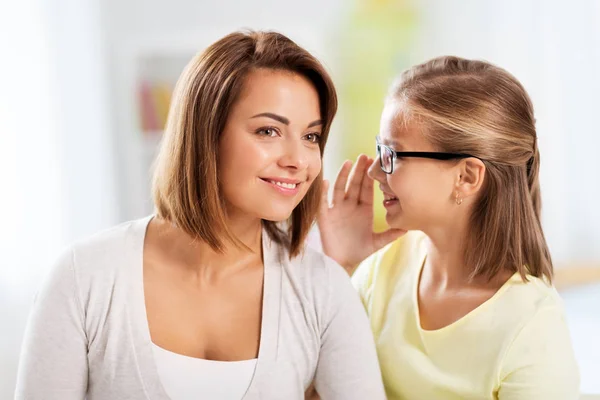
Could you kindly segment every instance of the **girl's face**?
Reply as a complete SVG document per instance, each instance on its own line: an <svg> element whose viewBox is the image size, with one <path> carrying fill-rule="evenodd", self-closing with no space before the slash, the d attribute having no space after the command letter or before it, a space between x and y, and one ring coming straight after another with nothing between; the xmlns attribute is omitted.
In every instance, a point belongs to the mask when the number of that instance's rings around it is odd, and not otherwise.
<svg viewBox="0 0 600 400"><path fill-rule="evenodd" d="M394 163L392 174L385 174L380 167L380 162L377 158L369 170L369 175L378 182L384 196L384 206L387 212L386 219L390 227L400 229L430 231L449 226L456 216L455 188L461 177L460 163L455 160L444 161L422 158L405 158L397 157ZM391 101L386 104L381 117L379 142L388 146L395 151L439 152L424 138L420 126L413 122L404 123L400 102Z"/></svg>
<svg viewBox="0 0 600 400"><path fill-rule="evenodd" d="M240 97L233 106L220 140L219 149L219 177L221 190L227 204L228 214L241 214L271 221L282 221L287 219L306 194L308 190L321 171L321 154L319 144L322 131L322 125L318 93L311 83L303 76L284 71L258 69L248 74Z"/></svg>

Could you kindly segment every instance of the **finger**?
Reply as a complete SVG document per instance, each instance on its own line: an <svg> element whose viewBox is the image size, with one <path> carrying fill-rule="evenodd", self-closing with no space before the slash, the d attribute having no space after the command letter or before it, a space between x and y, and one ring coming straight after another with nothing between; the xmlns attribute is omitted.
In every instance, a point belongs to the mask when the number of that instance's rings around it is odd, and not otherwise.
<svg viewBox="0 0 600 400"><path fill-rule="evenodd" d="M378 250L402 236L408 231L400 229L395 229L391 228L383 232L374 233L374 245L377 251Z"/></svg>
<svg viewBox="0 0 600 400"><path fill-rule="evenodd" d="M350 174L346 189L346 199L358 200L361 188L362 182L366 172L367 156L363 154L360 154Z"/></svg>
<svg viewBox="0 0 600 400"><path fill-rule="evenodd" d="M322 189L321 199L320 202L318 218L325 216L329 208L328 194L329 182L328 180L323 180Z"/></svg>
<svg viewBox="0 0 600 400"><path fill-rule="evenodd" d="M361 187L359 198L359 203L369 205L373 205L374 201L374 181L368 174L369 169L372 165L374 161L372 158L367 158L367 164L365 174Z"/></svg>
<svg viewBox="0 0 600 400"><path fill-rule="evenodd" d="M352 161L346 160L342 165L335 181L333 193L333 197L332 201L334 205L339 203L343 201L345 197L345 191L346 185L352 164Z"/></svg>

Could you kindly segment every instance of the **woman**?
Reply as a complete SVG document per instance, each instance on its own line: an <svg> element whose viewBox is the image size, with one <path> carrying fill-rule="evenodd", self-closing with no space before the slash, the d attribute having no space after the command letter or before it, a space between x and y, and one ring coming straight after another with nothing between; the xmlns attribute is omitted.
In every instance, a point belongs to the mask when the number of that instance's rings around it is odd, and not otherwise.
<svg viewBox="0 0 600 400"><path fill-rule="evenodd" d="M324 399L383 399L384 393L373 340L363 308L343 269L329 259L302 247L320 201L322 154L338 103L330 77L315 58L284 36L276 33L250 32L227 35L190 62L177 85L164 140L155 171L153 191L157 214L118 226L72 246L61 256L38 296L29 323L23 349L16 394L17 399L269 399L301 399L313 378L317 389Z"/></svg>
<svg viewBox="0 0 600 400"><path fill-rule="evenodd" d="M540 222L539 153L532 103L520 83L506 71L488 63L443 56L407 70L392 88L382 114L376 161L361 155L351 172L349 161L344 164L334 186L332 207L324 200L319 222L324 251L351 272L364 260L352 277L367 310L376 341L388 399L485 399L562 400L578 398L578 372L560 299L552 285L553 266ZM390 231L377 234L372 233L374 180L382 191Z"/></svg>

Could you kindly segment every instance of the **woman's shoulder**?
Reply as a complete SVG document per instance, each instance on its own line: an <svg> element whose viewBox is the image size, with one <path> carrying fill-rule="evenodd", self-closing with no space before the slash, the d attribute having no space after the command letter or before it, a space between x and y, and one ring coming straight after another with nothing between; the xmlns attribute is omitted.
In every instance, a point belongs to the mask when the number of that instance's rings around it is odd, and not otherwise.
<svg viewBox="0 0 600 400"><path fill-rule="evenodd" d="M103 230L88 237L77 241L66 247L56 259L49 273L51 277L67 279L73 279L79 287L86 288L96 284L93 282L109 282L129 267L139 258L141 262L145 230L150 217L126 222L113 227Z"/></svg>
<svg viewBox="0 0 600 400"><path fill-rule="evenodd" d="M357 296L351 284L349 275L342 266L319 250L307 245L296 257L286 259L283 263L283 288L285 296L292 296L305 306L313 310L317 314L323 316L331 307L333 302L344 301L350 296Z"/></svg>
<svg viewBox="0 0 600 400"><path fill-rule="evenodd" d="M151 216L124 222L117 225L99 231L85 238L79 240L73 243L72 248L82 251L98 251L96 250L122 246L126 244L132 244L132 241L143 241L148 223L150 222Z"/></svg>
<svg viewBox="0 0 600 400"><path fill-rule="evenodd" d="M301 251L297 256L290 259L288 264L289 274L307 288L317 288L324 291L330 290L332 285L337 285L340 281L346 283L349 281L349 277L342 266L319 250L307 245Z"/></svg>
<svg viewBox="0 0 600 400"><path fill-rule="evenodd" d="M114 264L114 261L119 261L135 255L141 256L143 249L143 245L146 229L151 217L146 217L141 219L125 222L107 229L103 230L72 244L70 248L73 253L75 259L75 263L79 266L83 266L89 264Z"/></svg>
<svg viewBox="0 0 600 400"><path fill-rule="evenodd" d="M333 320L353 321L357 318L366 318L359 296L352 284L349 276L345 269L335 261L320 251L306 245L301 253L283 264L282 297L288 299L284 302L288 308L286 314L299 316L314 327L314 332L323 333Z"/></svg>

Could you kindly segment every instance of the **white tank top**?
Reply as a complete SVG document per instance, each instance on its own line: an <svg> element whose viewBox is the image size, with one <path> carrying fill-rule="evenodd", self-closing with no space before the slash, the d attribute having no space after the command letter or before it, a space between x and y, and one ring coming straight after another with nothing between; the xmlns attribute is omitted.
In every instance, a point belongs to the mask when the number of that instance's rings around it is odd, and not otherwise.
<svg viewBox="0 0 600 400"><path fill-rule="evenodd" d="M161 382L166 392L172 400L194 400L206 398L208 399L241 400L246 392L251 382L257 361L256 359L231 362L206 360L182 355L168 351L152 343L152 346L157 369Z"/></svg>

